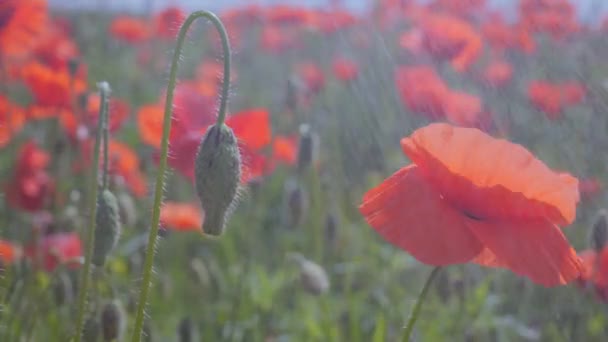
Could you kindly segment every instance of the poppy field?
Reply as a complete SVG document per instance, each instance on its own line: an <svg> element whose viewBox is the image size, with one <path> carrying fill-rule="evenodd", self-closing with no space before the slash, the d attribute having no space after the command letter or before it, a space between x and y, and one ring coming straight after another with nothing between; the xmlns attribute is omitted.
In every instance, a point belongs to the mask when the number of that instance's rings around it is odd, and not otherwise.
<svg viewBox="0 0 608 342"><path fill-rule="evenodd" d="M129 13L98 8L73 10L53 7L44 0L0 0L0 341L375 341L608 341L608 171L608 18L583 19L575 0L513 0L511 15L483 0L371 0L364 11L351 11L339 0L320 6L244 3L214 12L169 6Z"/></svg>

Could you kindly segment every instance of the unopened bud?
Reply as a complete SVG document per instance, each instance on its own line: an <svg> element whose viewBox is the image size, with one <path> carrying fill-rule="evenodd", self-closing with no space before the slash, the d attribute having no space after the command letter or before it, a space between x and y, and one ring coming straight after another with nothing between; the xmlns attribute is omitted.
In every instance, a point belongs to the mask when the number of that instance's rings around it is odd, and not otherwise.
<svg viewBox="0 0 608 342"><path fill-rule="evenodd" d="M108 341L121 340L125 330L126 326L126 319L124 311L122 306L120 302L115 300L105 305L101 313L101 325L103 337L103 341Z"/></svg>
<svg viewBox="0 0 608 342"><path fill-rule="evenodd" d="M199 341L199 337L198 330L194 322L189 318L185 318L180 321L178 328L178 338L179 342L194 342Z"/></svg>
<svg viewBox="0 0 608 342"><path fill-rule="evenodd" d="M318 139L312 130L311 126L307 124L302 124L299 128L299 134L300 134L298 146L297 161L298 170L301 172L305 170L312 165L316 161L317 157L317 149Z"/></svg>
<svg viewBox="0 0 608 342"><path fill-rule="evenodd" d="M118 205L116 198L111 191L105 189L100 194L98 198L97 205L98 205L96 219L95 241L92 259L93 264L97 266L103 266L110 252L116 245L120 236L121 228Z"/></svg>
<svg viewBox="0 0 608 342"><path fill-rule="evenodd" d="M67 273L62 272L56 276L53 285L53 290L56 303L60 306L72 302L74 297L74 293L73 284L71 279Z"/></svg>
<svg viewBox="0 0 608 342"><path fill-rule="evenodd" d="M207 234L217 236L222 234L227 217L235 205L241 174L241 160L236 137L230 127L222 125L212 125L207 131L199 147L195 161L195 176L196 190L205 214L202 230Z"/></svg>
<svg viewBox="0 0 608 342"><path fill-rule="evenodd" d="M321 266L307 259L299 253L293 253L288 256L298 264L300 273L300 280L303 287L306 291L314 295L321 295L328 292L330 286L330 282L326 272Z"/></svg>
<svg viewBox="0 0 608 342"><path fill-rule="evenodd" d="M308 208L308 198L307 194L298 181L294 179L289 179L285 185L285 216L288 227L296 227L301 223L306 215Z"/></svg>
<svg viewBox="0 0 608 342"><path fill-rule="evenodd" d="M600 210L594 222L591 230L590 239L590 243L592 248L597 252L601 252L606 245L608 238L608 212L605 210Z"/></svg>

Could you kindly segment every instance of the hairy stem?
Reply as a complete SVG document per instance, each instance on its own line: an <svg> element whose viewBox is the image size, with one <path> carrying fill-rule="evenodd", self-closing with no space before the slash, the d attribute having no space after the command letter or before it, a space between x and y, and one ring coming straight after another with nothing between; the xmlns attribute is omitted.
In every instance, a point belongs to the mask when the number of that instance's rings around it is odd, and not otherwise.
<svg viewBox="0 0 608 342"><path fill-rule="evenodd" d="M142 280L132 339L132 342L140 342L144 321L144 314L148 296L152 274L153 262L159 228L160 212L166 167L167 167L168 143L169 134L171 129L171 116L178 65L184 41L188 30L195 20L202 17L212 22L220 35L222 42L224 57L224 68L222 96L217 120L217 124L223 124L225 120L230 77L230 48L226 31L220 19L210 11L198 11L190 14L183 24L178 34L177 41L171 64L164 111L163 130L159 167L155 189L152 217L152 222L149 233L144 263Z"/></svg>

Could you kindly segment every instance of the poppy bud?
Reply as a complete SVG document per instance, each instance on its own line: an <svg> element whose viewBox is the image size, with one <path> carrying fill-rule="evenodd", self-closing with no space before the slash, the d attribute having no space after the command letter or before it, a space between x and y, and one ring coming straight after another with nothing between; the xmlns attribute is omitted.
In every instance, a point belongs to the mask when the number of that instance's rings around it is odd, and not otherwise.
<svg viewBox="0 0 608 342"><path fill-rule="evenodd" d="M196 326L193 321L189 318L185 318L180 321L178 328L178 337L179 342L192 342L199 341L198 330Z"/></svg>
<svg viewBox="0 0 608 342"><path fill-rule="evenodd" d="M306 291L314 295L320 295L328 292L330 285L329 279L324 269L319 265L307 259L299 253L294 253L289 255L289 258L297 263L299 267L301 284Z"/></svg>
<svg viewBox="0 0 608 342"><path fill-rule="evenodd" d="M304 189L300 185L298 181L293 179L287 181L285 187L285 212L286 222L289 227L294 227L298 226L306 215L308 208L308 197Z"/></svg>
<svg viewBox="0 0 608 342"><path fill-rule="evenodd" d="M236 137L230 127L221 124L211 126L207 131L199 146L195 161L195 179L196 191L200 199L205 215L202 229L204 233L216 236L221 235L224 229L226 219L235 204L241 175L241 160Z"/></svg>
<svg viewBox="0 0 608 342"><path fill-rule="evenodd" d="M125 330L126 324L126 319L124 311L120 302L116 300L105 305L102 311L101 316L101 325L103 337L103 341L108 341L121 340L123 334Z"/></svg>
<svg viewBox="0 0 608 342"><path fill-rule="evenodd" d="M301 172L305 170L312 164L316 161L317 155L317 138L312 130L311 126L307 124L301 124L299 128L300 137L299 138L297 158L297 162L298 170Z"/></svg>
<svg viewBox="0 0 608 342"><path fill-rule="evenodd" d="M53 290L55 298L56 303L60 306L64 304L69 303L73 300L74 296L74 291L72 281L68 274L61 272L55 279L53 286Z"/></svg>
<svg viewBox="0 0 608 342"><path fill-rule="evenodd" d="M592 248L598 253L602 251L605 246L608 239L608 212L605 210L600 210L595 220L591 230L590 239L590 243Z"/></svg>
<svg viewBox="0 0 608 342"><path fill-rule="evenodd" d="M85 322L83 327L82 336L82 341L89 341L93 342L98 340L100 329L98 318L96 313L92 314Z"/></svg>
<svg viewBox="0 0 608 342"><path fill-rule="evenodd" d="M98 207L97 211L96 220L95 240L92 261L95 266L103 266L109 253L117 244L121 230L119 212L117 200L111 191L105 189L99 195L97 203Z"/></svg>
<svg viewBox="0 0 608 342"><path fill-rule="evenodd" d="M336 243L337 235L338 220L335 214L331 213L330 213L326 216L325 225L325 236L328 246L332 246Z"/></svg>

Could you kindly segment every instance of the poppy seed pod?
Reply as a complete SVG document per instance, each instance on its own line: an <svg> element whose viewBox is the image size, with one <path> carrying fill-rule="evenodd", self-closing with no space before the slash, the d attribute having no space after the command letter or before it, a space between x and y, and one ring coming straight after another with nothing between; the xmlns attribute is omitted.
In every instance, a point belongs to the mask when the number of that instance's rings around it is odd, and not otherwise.
<svg viewBox="0 0 608 342"><path fill-rule="evenodd" d="M121 340L122 336L124 333L126 326L126 319L124 311L120 302L115 300L105 305L101 313L101 325L103 337L103 341L108 341Z"/></svg>
<svg viewBox="0 0 608 342"><path fill-rule="evenodd" d="M307 259L299 253L294 253L287 256L298 264L300 273L300 280L304 289L311 294L318 296L328 292L330 287L330 282L326 272L321 266Z"/></svg>
<svg viewBox="0 0 608 342"><path fill-rule="evenodd" d="M241 175L241 159L237 143L237 139L230 127L221 124L210 126L202 140L195 159L195 179L196 191L199 197L205 216L202 229L204 233L216 236L221 235L224 229L226 219L235 204Z"/></svg>
<svg viewBox="0 0 608 342"><path fill-rule="evenodd" d="M592 248L598 253L602 251L605 246L608 239L608 212L605 210L600 210L594 222L591 230L590 239L590 243Z"/></svg>
<svg viewBox="0 0 608 342"><path fill-rule="evenodd" d="M117 200L113 193L106 189L101 192L97 202L98 208L96 218L95 240L92 261L95 266L103 266L110 252L117 244L120 234L121 228L118 204Z"/></svg>

